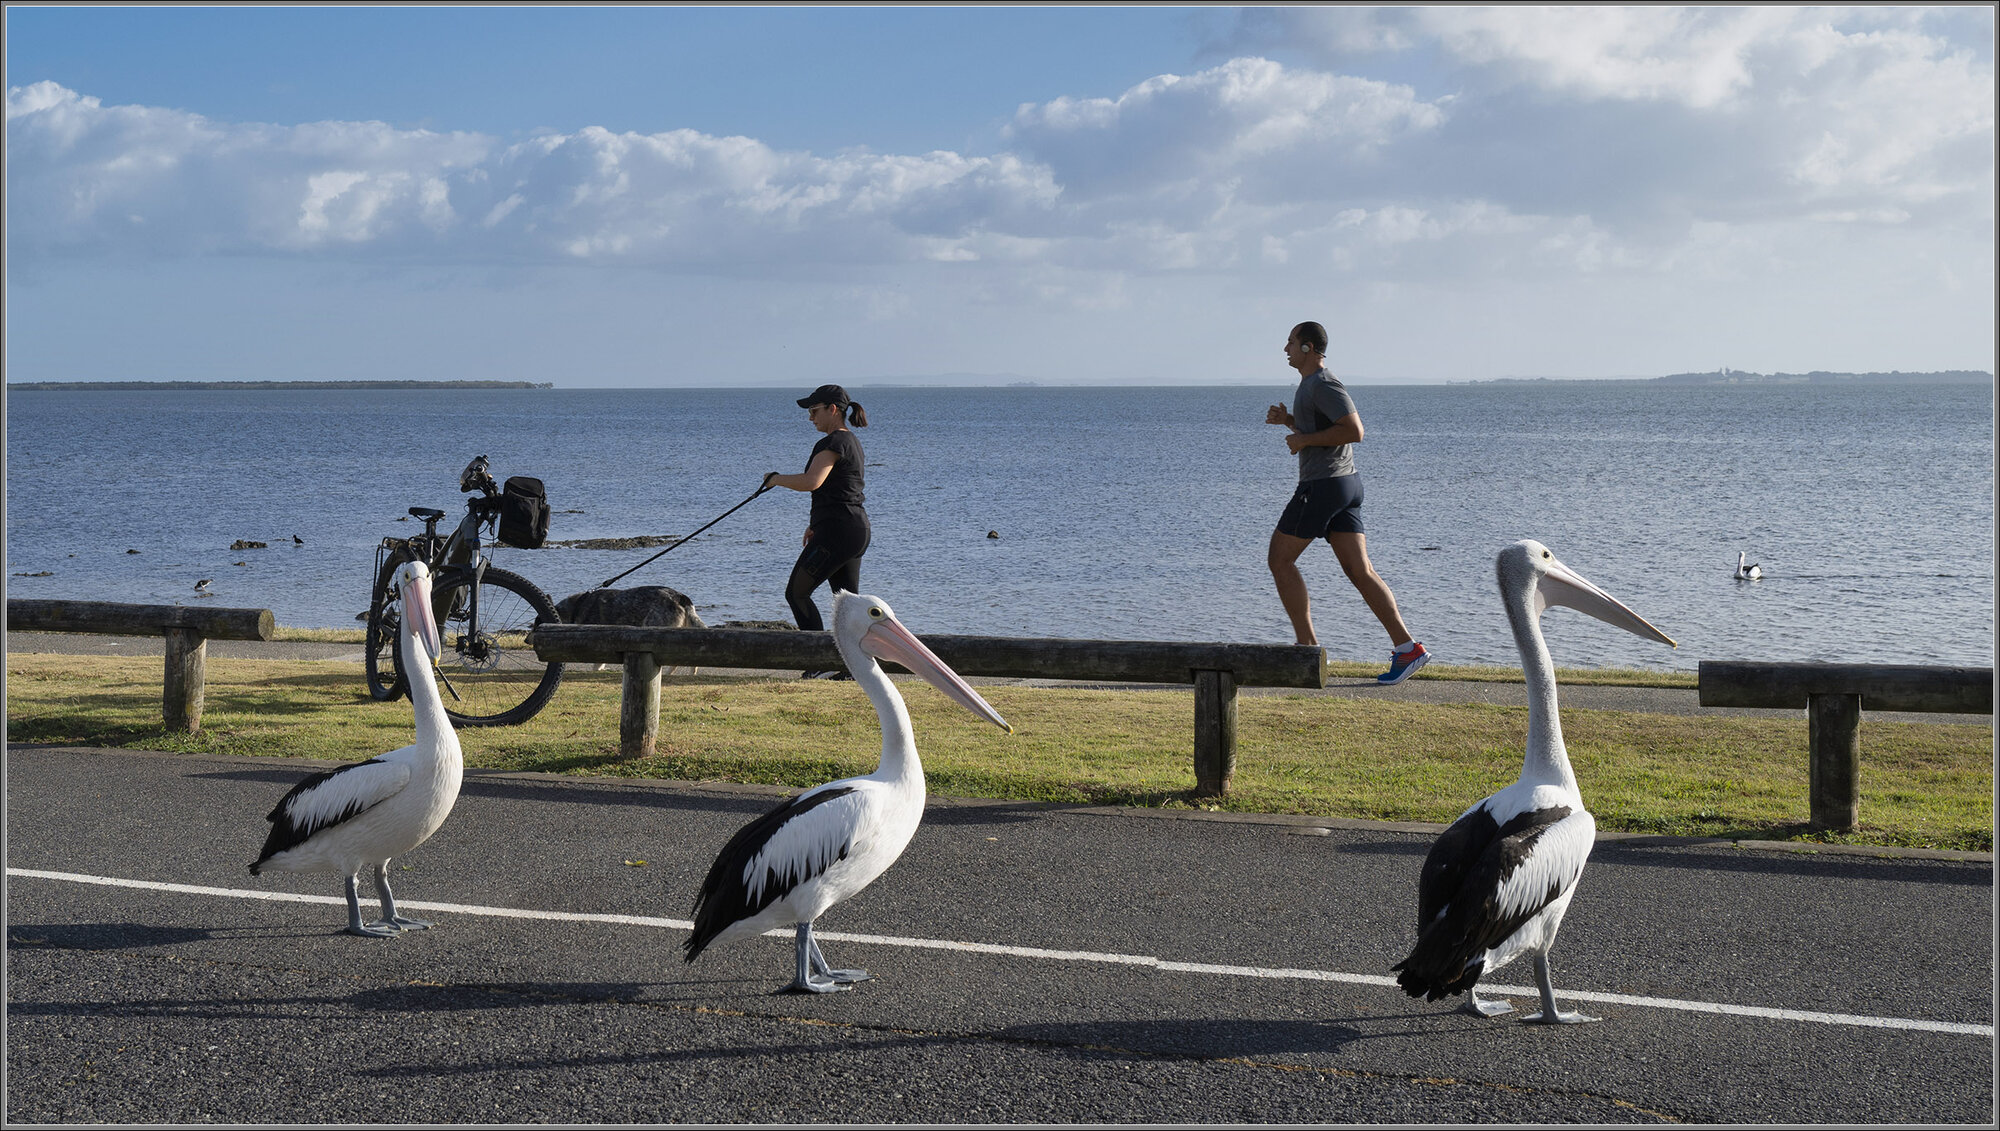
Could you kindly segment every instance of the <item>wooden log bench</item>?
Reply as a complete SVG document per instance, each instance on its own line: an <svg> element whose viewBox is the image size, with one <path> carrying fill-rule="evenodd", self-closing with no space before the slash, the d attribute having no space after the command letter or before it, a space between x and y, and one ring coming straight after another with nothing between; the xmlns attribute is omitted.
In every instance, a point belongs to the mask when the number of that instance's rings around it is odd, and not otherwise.
<svg viewBox="0 0 2000 1131"><path fill-rule="evenodd" d="M1698 697L1701 707L1805 709L1808 717L1810 822L1813 829L1851 830L1858 820L1859 728L1861 710L1972 714L1992 714L1994 670L1982 667L1722 661L1701 661L1698 666Z"/></svg>
<svg viewBox="0 0 2000 1131"><path fill-rule="evenodd" d="M1236 759L1236 689L1242 686L1324 688L1328 664L1323 647L1311 646L925 635L922 641L959 675L1110 682L1192 684L1195 693L1194 766L1198 794L1218 796L1226 792ZM532 643L542 661L572 663L622 663L621 756L649 757L657 741L662 666L686 665L776 670L836 670L844 667L830 633L756 629L651 628L595 625L542 625L533 632Z"/></svg>
<svg viewBox="0 0 2000 1131"><path fill-rule="evenodd" d="M205 694L206 640L219 639L270 641L273 637L275 624L272 610L199 606L146 605L52 599L9 599L6 605L8 631L42 631L110 635L164 636L165 641L163 712L166 729L194 733L199 729Z"/></svg>

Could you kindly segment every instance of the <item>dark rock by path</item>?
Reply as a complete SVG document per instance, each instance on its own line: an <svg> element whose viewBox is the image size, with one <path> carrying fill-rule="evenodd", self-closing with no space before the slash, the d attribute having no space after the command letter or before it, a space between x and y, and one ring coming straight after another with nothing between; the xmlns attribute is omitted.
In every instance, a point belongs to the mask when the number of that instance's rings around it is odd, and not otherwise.
<svg viewBox="0 0 2000 1131"><path fill-rule="evenodd" d="M666 586L644 586L627 589L597 589L571 595L558 602L557 612L565 624L594 624L666 627L706 627L686 595Z"/></svg>

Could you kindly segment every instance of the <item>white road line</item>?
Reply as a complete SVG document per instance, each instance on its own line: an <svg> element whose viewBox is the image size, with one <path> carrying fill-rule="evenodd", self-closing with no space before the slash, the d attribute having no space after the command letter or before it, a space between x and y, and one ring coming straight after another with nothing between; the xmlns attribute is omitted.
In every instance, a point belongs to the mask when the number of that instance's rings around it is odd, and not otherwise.
<svg viewBox="0 0 2000 1131"><path fill-rule="evenodd" d="M827 941L944 950L1042 960L1086 962L1146 967L1167 973L1327 982L1396 988L1394 977L1319 970L1252 967L1171 961L1151 956L1049 949L998 944L821 931L816 936ZM1960 1034L1993 1038L1996 1032L1993 1024L1971 1024L1738 1005L1567 989L1561 990L1562 999L1782 1021ZM7 876L238 899L345 905L345 897L187 885L8 867ZM401 908L493 917L599 923L691 931L692 921L648 916L534 910L399 899ZM1480 990L1489 997L1510 996L1537 998L1540 992L1533 987L1482 984ZM791 937L791 927L766 932L770 936Z"/></svg>

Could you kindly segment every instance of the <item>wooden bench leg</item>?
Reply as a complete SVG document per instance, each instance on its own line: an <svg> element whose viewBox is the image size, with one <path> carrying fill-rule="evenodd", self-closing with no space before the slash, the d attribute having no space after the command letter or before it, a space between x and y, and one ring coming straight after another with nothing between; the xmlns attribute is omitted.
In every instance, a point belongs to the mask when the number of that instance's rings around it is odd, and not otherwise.
<svg viewBox="0 0 2000 1131"><path fill-rule="evenodd" d="M1809 694L1808 699L1810 762L1810 826L1815 830L1851 830L1858 821L1858 777L1859 759L1858 734L1861 711L1859 694Z"/></svg>
<svg viewBox="0 0 2000 1131"><path fill-rule="evenodd" d="M1197 795L1220 796L1226 793L1234 770L1236 754L1237 686L1232 671L1197 670L1194 674L1195 702L1195 745L1194 758Z"/></svg>
<svg viewBox="0 0 2000 1131"><path fill-rule="evenodd" d="M658 732L661 691L661 668L653 653L637 652L624 655L621 706L620 755L625 758L643 758L654 755Z"/></svg>
<svg viewBox="0 0 2000 1131"><path fill-rule="evenodd" d="M199 729L205 698L205 638L193 629L169 627L164 630L165 650L163 712L166 729L193 734Z"/></svg>

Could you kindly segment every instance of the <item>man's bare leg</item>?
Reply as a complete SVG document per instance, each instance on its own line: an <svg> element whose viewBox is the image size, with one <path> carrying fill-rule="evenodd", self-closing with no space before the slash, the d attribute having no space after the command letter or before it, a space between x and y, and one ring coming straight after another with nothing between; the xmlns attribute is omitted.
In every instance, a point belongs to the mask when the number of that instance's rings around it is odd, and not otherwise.
<svg viewBox="0 0 2000 1131"><path fill-rule="evenodd" d="M1311 541L1274 531L1271 538L1267 559L1280 599L1294 628L1296 643L1303 645L1318 645L1311 617L1309 594L1303 576L1296 563Z"/></svg>
<svg viewBox="0 0 2000 1131"><path fill-rule="evenodd" d="M1402 620L1393 593L1373 567L1366 552L1365 534L1336 532L1326 536L1344 572L1391 637L1393 645L1401 645L1414 639Z"/></svg>

